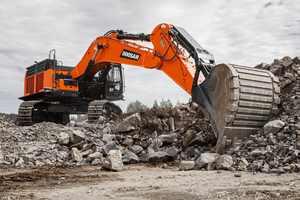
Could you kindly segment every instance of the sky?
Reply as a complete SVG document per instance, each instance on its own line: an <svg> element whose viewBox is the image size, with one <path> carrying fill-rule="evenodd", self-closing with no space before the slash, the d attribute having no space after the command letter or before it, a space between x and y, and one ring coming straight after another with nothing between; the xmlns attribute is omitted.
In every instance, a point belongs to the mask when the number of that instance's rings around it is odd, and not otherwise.
<svg viewBox="0 0 300 200"><path fill-rule="evenodd" d="M150 33L159 23L167 23L184 28L194 37L199 44L213 54L217 63L230 63L253 67L261 63L272 63L274 59L280 59L287 55L293 58L300 55L300 0L262 0L258 1L250 0L212 0L208 1L200 0L153 0L149 1L139 0L83 0L13 0L2 0L0 6L0 112L11 113L17 113L18 107L21 101L17 98L23 96L24 82L24 76L27 67L32 65L36 61L41 61L47 58L50 50L56 49L56 58L61 61L67 66L76 66L93 40L111 30L122 29L129 33ZM151 108L155 100L170 99L174 105L178 101L187 103L190 96L161 71L153 69L146 69L134 66L123 65L125 72L125 101L116 102L124 111L130 102L138 100ZM152 45L144 42L146 46Z"/></svg>

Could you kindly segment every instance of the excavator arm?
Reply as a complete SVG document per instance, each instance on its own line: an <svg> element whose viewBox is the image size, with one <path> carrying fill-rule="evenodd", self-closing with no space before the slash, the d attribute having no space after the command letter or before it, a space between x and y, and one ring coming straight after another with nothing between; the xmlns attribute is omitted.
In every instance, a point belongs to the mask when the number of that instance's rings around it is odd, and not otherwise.
<svg viewBox="0 0 300 200"><path fill-rule="evenodd" d="M273 74L268 71L235 65L223 64L215 66L214 56L203 48L182 28L167 24L160 24L155 28L151 34L127 34L120 30L112 31L94 40L81 60L71 73L72 77L80 82L91 80L96 73L111 63L118 63L160 70L166 74L183 89L192 96L193 101L197 103L211 121L218 139L216 148L219 153L223 148L231 146L236 142L244 139L258 131L278 111L279 97L278 79ZM132 42L129 40L152 42L153 48L146 47Z"/></svg>
<svg viewBox="0 0 300 200"><path fill-rule="evenodd" d="M147 35L143 34L127 34L120 30L114 31L106 36L101 36L94 40L81 60L71 73L73 79L78 79L79 81L88 81L99 71L110 63L119 63L147 68L148 69L157 69L162 71L166 74L182 88L191 95L191 91L195 73L198 64L204 76L208 74L208 69L211 69L214 65L214 59L212 55L204 49L190 36L186 39L179 30L187 34L185 30L181 28L166 24L160 24L154 29L152 33ZM151 42L154 48L147 47L128 41L129 40L146 41ZM199 74L197 83L199 83L205 79ZM204 63L199 56L203 58L209 59L209 63ZM197 50L191 43L197 44ZM194 64L194 60L198 60L195 65ZM205 64L206 68L203 67Z"/></svg>

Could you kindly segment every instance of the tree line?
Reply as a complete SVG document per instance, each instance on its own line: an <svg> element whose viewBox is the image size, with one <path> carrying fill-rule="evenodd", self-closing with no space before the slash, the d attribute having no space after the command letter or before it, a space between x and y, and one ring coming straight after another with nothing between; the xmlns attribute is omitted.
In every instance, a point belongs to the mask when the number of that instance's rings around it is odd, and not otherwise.
<svg viewBox="0 0 300 200"><path fill-rule="evenodd" d="M0 117L4 117L8 119L15 120L16 120L18 115L14 113L6 114L8 113L0 113Z"/></svg>
<svg viewBox="0 0 300 200"><path fill-rule="evenodd" d="M142 109L146 109L150 107L144 104L138 100L134 101L133 101L128 104L126 111L127 113L132 112L134 112ZM166 99L162 99L159 103L155 100L152 107L151 108L152 108L157 107L173 107L173 105L170 99L164 100ZM178 106L180 103L178 99L177 102L175 106Z"/></svg>

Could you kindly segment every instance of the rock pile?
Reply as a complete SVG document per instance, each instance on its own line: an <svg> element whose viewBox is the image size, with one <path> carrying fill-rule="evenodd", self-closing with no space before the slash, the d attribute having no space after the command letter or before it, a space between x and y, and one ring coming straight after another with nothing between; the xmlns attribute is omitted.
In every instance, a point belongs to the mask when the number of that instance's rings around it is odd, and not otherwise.
<svg viewBox="0 0 300 200"><path fill-rule="evenodd" d="M196 160L199 155L212 147L216 139L215 135L212 131L208 120L204 118L203 114L196 104L189 102L190 103L180 105L174 108L156 108L145 110L135 113L130 113L119 117L114 115L109 119L100 118L98 123L94 124L89 124L84 122L78 123L72 122L65 126L48 122L39 123L32 126L18 126L0 117L0 165L13 166L37 166L47 164L96 164L112 170L118 171L122 168L123 164L142 162L160 162L188 160Z"/></svg>
<svg viewBox="0 0 300 200"><path fill-rule="evenodd" d="M135 113L128 113L120 116L114 115L107 119L100 117L97 123L89 124L84 122L76 123L72 122L65 126L48 122L41 123L24 127L18 126L0 117L0 166L38 166L48 164L73 164L82 165L87 164L102 165L103 168L118 171L126 164L141 162L166 162L171 161L179 164L180 170L201 169L228 169L233 171L238 170L246 171L247 170L267 172L296 172L300 170L300 156L299 152L300 146L300 57L293 58L285 57L281 59L275 59L271 65L263 63L255 67L272 71L280 79L281 97L280 111L276 119L266 124L262 130L251 136L246 141L237 143L223 155L215 154L216 136L212 130L210 123L204 116L198 105L192 102L180 105L173 108L155 108L143 110Z"/></svg>
<svg viewBox="0 0 300 200"><path fill-rule="evenodd" d="M247 170L267 172L285 172L292 171L296 172L300 171L300 156L299 152L300 148L300 79L300 58L296 57L293 59L287 56L281 59L275 59L271 65L263 63L255 67L269 70L274 73L274 75L278 77L280 82L281 93L280 97L281 101L281 106L279 115L277 119L266 124L263 129L256 134L251 136L248 140L235 146L227 153L233 157L234 162L233 167L239 170Z"/></svg>

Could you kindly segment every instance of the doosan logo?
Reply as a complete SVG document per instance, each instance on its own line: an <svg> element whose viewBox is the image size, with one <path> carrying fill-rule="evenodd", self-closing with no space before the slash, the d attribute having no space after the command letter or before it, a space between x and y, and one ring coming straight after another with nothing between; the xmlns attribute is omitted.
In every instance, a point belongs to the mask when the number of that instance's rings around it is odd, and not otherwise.
<svg viewBox="0 0 300 200"><path fill-rule="evenodd" d="M124 48L120 56L120 57L129 59L138 61L141 55L141 54L136 53L125 49Z"/></svg>

